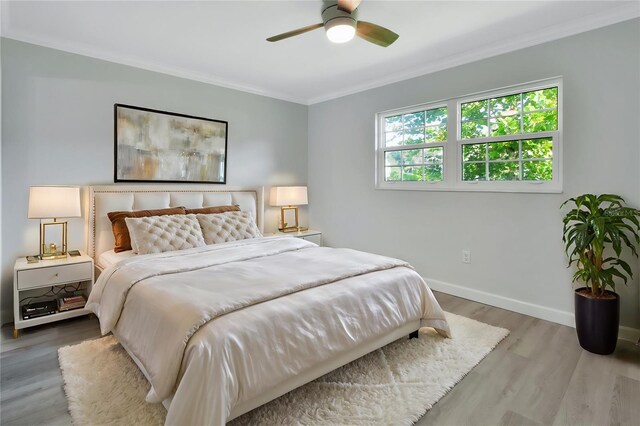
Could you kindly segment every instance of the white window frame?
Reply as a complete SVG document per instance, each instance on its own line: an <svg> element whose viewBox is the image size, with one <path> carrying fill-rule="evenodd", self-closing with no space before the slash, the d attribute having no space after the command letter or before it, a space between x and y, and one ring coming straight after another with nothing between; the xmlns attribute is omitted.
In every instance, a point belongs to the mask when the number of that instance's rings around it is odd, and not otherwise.
<svg viewBox="0 0 640 426"><path fill-rule="evenodd" d="M375 162L375 188L380 189L442 191L505 192L540 193L562 193L562 155L563 99L562 76L475 93L459 97L376 113ZM460 128L461 104L485 99L538 90L550 87L558 87L558 129L553 131L468 139L460 139ZM468 144L543 138L552 138L552 161L553 177L551 181L462 181L462 146ZM385 118L406 113L443 107L447 107L447 141L385 148ZM436 182L414 181L385 181L385 152L398 149L438 147L443 146L443 180Z"/></svg>
<svg viewBox="0 0 640 426"><path fill-rule="evenodd" d="M377 146L377 158L376 165L379 166L379 170L376 174L380 180L378 182L386 187L389 183L389 189L419 189L414 187L416 183L428 186L432 188L444 187L448 177L448 166L446 160L450 155L448 152L451 148L449 141L450 135L449 111L447 103L441 102L436 102L398 109L377 114L377 138L380 142ZM402 145L393 147L385 147L385 118L393 116L428 110L437 109L443 107L447 107L447 141L430 142L419 144ZM417 149L443 147L443 181L385 181L385 153L391 151Z"/></svg>

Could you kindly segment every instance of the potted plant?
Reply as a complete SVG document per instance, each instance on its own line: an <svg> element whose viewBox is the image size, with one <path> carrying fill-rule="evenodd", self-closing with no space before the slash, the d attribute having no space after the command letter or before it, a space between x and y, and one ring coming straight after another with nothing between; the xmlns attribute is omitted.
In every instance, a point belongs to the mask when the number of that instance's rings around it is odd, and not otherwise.
<svg viewBox="0 0 640 426"><path fill-rule="evenodd" d="M575 318L577 335L581 346L591 352L604 355L612 353L615 349L618 335L620 302L619 296L615 291L616 280L621 279L626 283L633 275L630 266L620 257L624 247L628 248L634 256L638 256L636 247L640 241L640 224L638 219L640 211L626 206L624 201L619 195L605 194L601 195L585 194L565 201L560 208L571 202L575 207L564 216L563 239L570 266L575 263L577 270L573 276L573 281L582 281L586 286L575 289Z"/></svg>

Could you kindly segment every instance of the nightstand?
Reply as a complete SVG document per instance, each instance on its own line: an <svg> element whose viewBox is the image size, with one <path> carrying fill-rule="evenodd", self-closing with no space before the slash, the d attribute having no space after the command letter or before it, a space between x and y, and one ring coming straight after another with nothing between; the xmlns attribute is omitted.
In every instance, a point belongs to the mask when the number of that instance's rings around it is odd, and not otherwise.
<svg viewBox="0 0 640 426"><path fill-rule="evenodd" d="M278 231L273 235L286 235L291 236L309 241L314 243L322 247L322 234L320 231L310 230L295 232L282 232Z"/></svg>
<svg viewBox="0 0 640 426"><path fill-rule="evenodd" d="M65 285L68 292L76 288L87 299L94 281L94 260L83 252L81 255L64 259L52 260L41 260L36 263L28 263L25 257L18 258L14 266L14 338L19 336L19 330L26 328L69 318L90 314L89 310L81 308L61 312L56 310L56 313L27 319L23 319L22 306L31 303L44 302L53 300L57 302L57 298L65 296Z"/></svg>

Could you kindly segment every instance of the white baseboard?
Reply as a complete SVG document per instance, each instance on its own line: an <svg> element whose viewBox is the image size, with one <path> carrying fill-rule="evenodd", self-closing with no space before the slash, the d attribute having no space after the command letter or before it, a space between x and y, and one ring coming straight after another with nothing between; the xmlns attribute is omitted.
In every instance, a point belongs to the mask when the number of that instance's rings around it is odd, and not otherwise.
<svg viewBox="0 0 640 426"><path fill-rule="evenodd" d="M434 290L489 305L567 326L574 328L575 324L574 314L571 312L563 311L534 304L474 289L423 277L430 287ZM640 337L640 329L623 326L622 325L619 329L619 339L630 341L636 343Z"/></svg>

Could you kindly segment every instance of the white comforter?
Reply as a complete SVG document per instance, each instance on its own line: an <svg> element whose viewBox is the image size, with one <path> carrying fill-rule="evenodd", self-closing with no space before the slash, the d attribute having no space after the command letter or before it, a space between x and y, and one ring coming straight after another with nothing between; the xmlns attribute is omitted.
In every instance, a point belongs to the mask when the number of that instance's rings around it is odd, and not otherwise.
<svg viewBox="0 0 640 426"><path fill-rule="evenodd" d="M392 331L410 321L421 319L421 325L435 328L443 335L450 335L444 314L427 286L417 273L403 261L347 249L322 248L301 239L285 237L271 237L216 245L156 255L141 256L123 261L103 272L90 295L87 306L99 317L103 335L113 331L141 365L152 386L147 398L148 402L160 402L173 395L166 424L225 424L234 406L257 397L272 387L314 366L376 337Z"/></svg>

